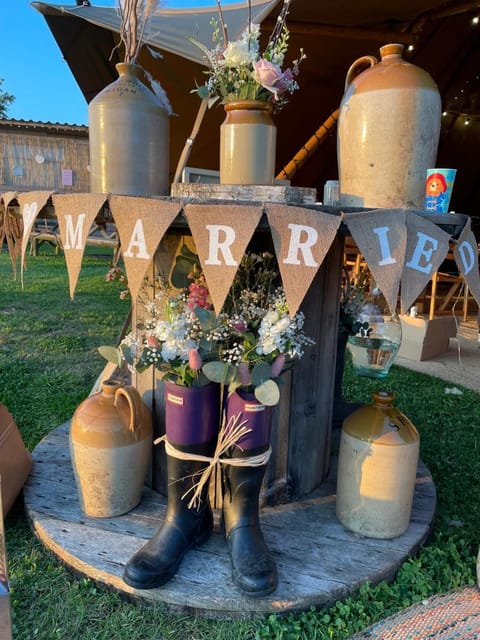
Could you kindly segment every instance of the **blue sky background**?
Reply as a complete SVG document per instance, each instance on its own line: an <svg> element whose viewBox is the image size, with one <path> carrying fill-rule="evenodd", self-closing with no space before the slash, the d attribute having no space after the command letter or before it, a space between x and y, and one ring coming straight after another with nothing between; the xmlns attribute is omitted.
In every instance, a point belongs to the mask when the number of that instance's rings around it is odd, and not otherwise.
<svg viewBox="0 0 480 640"><path fill-rule="evenodd" d="M1 47L0 64L0 78L3 78L2 90L15 96L15 100L6 113L9 118L16 119L74 124L87 124L87 104L67 64L63 59L61 52L42 14L30 5L29 0L0 0ZM216 6L215 0L165 0L159 5L166 8L181 8L197 6ZM92 5L116 7L116 0L91 0ZM69 0L63 3L59 0L53 0L52 4L75 6L75 0Z"/></svg>

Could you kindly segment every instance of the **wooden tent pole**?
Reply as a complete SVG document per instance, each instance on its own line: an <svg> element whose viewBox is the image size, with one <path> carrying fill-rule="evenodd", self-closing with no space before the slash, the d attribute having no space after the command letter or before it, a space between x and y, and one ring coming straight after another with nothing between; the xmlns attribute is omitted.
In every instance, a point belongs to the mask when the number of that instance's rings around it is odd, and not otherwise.
<svg viewBox="0 0 480 640"><path fill-rule="evenodd" d="M194 142L204 117L208 104L208 97L202 100L199 108L190 137L187 139L179 160L173 182L177 184L180 180L182 172L186 165Z"/></svg>
<svg viewBox="0 0 480 640"><path fill-rule="evenodd" d="M316 151L318 147L325 139L327 135L336 124L339 113L339 108L333 112L317 130L314 134L301 148L287 165L280 171L276 177L278 179L290 179L312 154Z"/></svg>

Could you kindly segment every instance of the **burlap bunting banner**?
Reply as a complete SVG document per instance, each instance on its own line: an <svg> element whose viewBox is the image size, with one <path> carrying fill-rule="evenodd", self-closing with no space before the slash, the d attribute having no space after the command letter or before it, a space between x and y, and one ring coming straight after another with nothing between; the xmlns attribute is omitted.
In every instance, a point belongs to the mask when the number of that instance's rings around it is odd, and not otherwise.
<svg viewBox="0 0 480 640"><path fill-rule="evenodd" d="M8 209L9 205L16 197L16 191L6 192L1 194L1 199L3 203L3 207L0 211L0 247L2 247L5 239L6 240L14 274L16 280L17 268L17 260L21 247L21 241L23 233L23 219L9 214Z"/></svg>
<svg viewBox="0 0 480 640"><path fill-rule="evenodd" d="M341 216L335 216L319 211L284 205L267 205L266 210L286 298L290 315L294 316L302 302L335 237L342 220Z"/></svg>
<svg viewBox="0 0 480 640"><path fill-rule="evenodd" d="M364 257L379 289L381 290L391 311L395 311L397 304L398 294L402 273L407 242L407 229L404 209L381 210L383 209L364 212L344 214L344 220L357 245L360 252Z"/></svg>
<svg viewBox="0 0 480 640"><path fill-rule="evenodd" d="M102 194L54 194L52 198L58 222L60 235L64 252L69 279L70 297L73 299L80 271L83 256L89 231L96 217L106 200L106 196Z"/></svg>
<svg viewBox="0 0 480 640"><path fill-rule="evenodd" d="M471 219L469 218L459 237L454 249L454 254L455 260L460 272L463 276L467 285L476 301L480 306L480 285L479 262L479 247L471 228Z"/></svg>
<svg viewBox="0 0 480 640"><path fill-rule="evenodd" d="M247 246L261 218L262 210L261 206L235 205L186 205L185 213L198 253L199 258L208 286L213 305L217 313L220 312Z"/></svg>
<svg viewBox="0 0 480 640"><path fill-rule="evenodd" d="M109 196L109 202L110 210L115 221L123 251L123 259L130 292L132 300L136 300L148 267L163 236L181 210L181 204L177 202L129 196Z"/></svg>
<svg viewBox="0 0 480 640"><path fill-rule="evenodd" d="M42 209L47 203L52 194L52 191L34 191L32 192L19 193L17 197L23 221L23 231L21 249L21 279L23 287L23 277L25 257L26 250L34 223L38 215Z"/></svg>
<svg viewBox="0 0 480 640"><path fill-rule="evenodd" d="M450 236L433 223L419 215L407 211L406 219L407 227L407 244L401 284L401 310L404 314L413 303L443 262L447 254L449 247Z"/></svg>

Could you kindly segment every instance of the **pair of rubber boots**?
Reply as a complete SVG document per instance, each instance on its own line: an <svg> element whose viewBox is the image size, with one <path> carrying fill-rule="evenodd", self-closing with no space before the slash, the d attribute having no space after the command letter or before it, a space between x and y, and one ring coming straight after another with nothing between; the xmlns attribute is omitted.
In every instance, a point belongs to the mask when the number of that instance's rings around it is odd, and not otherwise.
<svg viewBox="0 0 480 640"><path fill-rule="evenodd" d="M191 508L187 507L191 494L191 488L198 480L200 474L206 466L204 462L183 460L167 455L168 491L168 501L165 519L155 536L140 549L127 563L124 573L124 580L128 585L140 589L156 588L166 583L175 575L187 550L207 541L213 529L213 516L208 497L208 482L202 490L200 506ZM247 596L260 597L270 594L276 589L278 582L276 566L265 543L259 521L259 494L267 465L255 467L222 465L223 507L223 523L232 565L232 576L235 583ZM175 447L189 453L211 456L215 448L216 439L205 444ZM232 457L249 457L264 452L268 445L250 451L234 447L230 453Z"/></svg>

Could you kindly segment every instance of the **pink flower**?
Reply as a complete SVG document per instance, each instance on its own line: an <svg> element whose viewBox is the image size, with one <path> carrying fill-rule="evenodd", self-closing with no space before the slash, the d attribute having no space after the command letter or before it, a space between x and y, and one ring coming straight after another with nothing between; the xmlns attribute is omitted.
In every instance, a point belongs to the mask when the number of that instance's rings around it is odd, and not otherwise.
<svg viewBox="0 0 480 640"><path fill-rule="evenodd" d="M197 371L201 369L203 363L200 355L197 349L193 348L189 350L189 366L191 370Z"/></svg>
<svg viewBox="0 0 480 640"><path fill-rule="evenodd" d="M264 59L260 59L259 61L253 63L254 70L253 75L254 80L276 95L277 91L275 85L282 76L282 69L277 65Z"/></svg>
<svg viewBox="0 0 480 640"><path fill-rule="evenodd" d="M247 329L247 327L245 321L241 319L237 319L232 321L231 325L234 330L240 333L245 333Z"/></svg>
<svg viewBox="0 0 480 640"><path fill-rule="evenodd" d="M155 336L150 336L152 335L146 337L147 346L151 348L159 348L160 344L158 340Z"/></svg>
<svg viewBox="0 0 480 640"><path fill-rule="evenodd" d="M282 373L285 363L285 354L279 354L275 359L271 365L271 374L273 378L277 377Z"/></svg>
<svg viewBox="0 0 480 640"><path fill-rule="evenodd" d="M245 362L241 362L239 365L238 370L238 374L240 382L243 386L247 386L249 385L251 381L250 372L248 366Z"/></svg>

